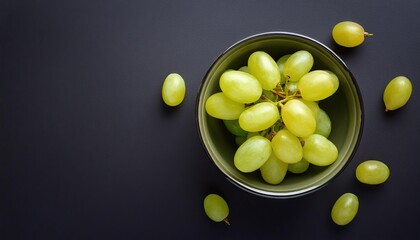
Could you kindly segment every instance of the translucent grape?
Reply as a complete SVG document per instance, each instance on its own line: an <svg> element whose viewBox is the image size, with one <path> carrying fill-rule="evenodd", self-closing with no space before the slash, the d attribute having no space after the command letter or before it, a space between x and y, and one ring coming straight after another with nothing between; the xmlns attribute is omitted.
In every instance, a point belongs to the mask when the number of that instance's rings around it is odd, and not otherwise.
<svg viewBox="0 0 420 240"><path fill-rule="evenodd" d="M248 73L240 71L231 70L223 73L220 78L219 84L222 91L227 97L236 102L241 103L252 103L258 100L262 94L262 90L260 82L252 75Z"/></svg>
<svg viewBox="0 0 420 240"><path fill-rule="evenodd" d="M279 118L279 112L277 108L274 104L267 102L262 102L254 105L245 110L241 113L239 117L239 121L240 127L246 131L251 132L256 132L264 130L272 126Z"/></svg>
<svg viewBox="0 0 420 240"><path fill-rule="evenodd" d="M336 146L330 140L323 136L319 134L313 134L308 137L303 139L304 143L303 148L303 158L312 164L319 166L326 166L332 164L337 159L338 155L338 150Z"/></svg>
<svg viewBox="0 0 420 240"><path fill-rule="evenodd" d="M335 79L329 72L322 70L315 70L306 74L302 77L298 83L298 87L301 93L302 98L309 101L317 101L325 99L334 94L338 87L338 77L336 82Z"/></svg>
<svg viewBox="0 0 420 240"><path fill-rule="evenodd" d="M285 90L288 95L291 95L297 92L298 88L298 86L297 82L290 82L290 81L285 84Z"/></svg>
<svg viewBox="0 0 420 240"><path fill-rule="evenodd" d="M327 138L328 138L331 132L332 128L332 124L330 119L328 115L324 110L320 108L317 115L316 120L316 129L314 133L316 133L322 135Z"/></svg>
<svg viewBox="0 0 420 240"><path fill-rule="evenodd" d="M292 54L288 54L286 55L285 55L281 57L277 60L277 64L280 72L281 78L280 82L281 84L285 84L286 80L285 82L285 77L283 73L284 65L284 64L286 61L291 55Z"/></svg>
<svg viewBox="0 0 420 240"><path fill-rule="evenodd" d="M203 205L204 205L204 209L207 216L212 220L216 222L220 222L223 221L229 225L231 225L230 224L227 218L229 214L229 207L227 203L220 195L214 194L210 194L205 197Z"/></svg>
<svg viewBox="0 0 420 240"><path fill-rule="evenodd" d="M360 182L371 185L375 185L384 183L389 177L390 175L390 171L387 165L384 163L380 161L376 160L368 160L359 164L356 169L356 177Z"/></svg>
<svg viewBox="0 0 420 240"><path fill-rule="evenodd" d="M260 172L263 179L265 181L270 184L278 184L282 182L286 175L288 167L288 164L280 160L272 153L269 158L260 168Z"/></svg>
<svg viewBox="0 0 420 240"><path fill-rule="evenodd" d="M225 126L229 132L236 136L247 136L248 132L244 130L240 127L238 119L234 119L236 120L223 120L223 122Z"/></svg>
<svg viewBox="0 0 420 240"><path fill-rule="evenodd" d="M239 147L235 153L234 158L234 164L236 168L242 172L252 172L258 169L267 161L270 156L272 152L271 143L267 138L260 136L253 136L247 140Z"/></svg>
<svg viewBox="0 0 420 240"><path fill-rule="evenodd" d="M298 162L302 159L303 155L303 151L302 146L299 139L288 130L283 129L278 131L271 141L271 147L272 145L274 155L280 160L286 163L294 163Z"/></svg>
<svg viewBox="0 0 420 240"><path fill-rule="evenodd" d="M355 22L349 21L342 21L344 22L340 22L335 25L332 31L332 36L335 42L339 45L346 47L355 47L361 45L364 41L366 36L371 36L372 34L367 33L361 25Z"/></svg>
<svg viewBox="0 0 420 240"><path fill-rule="evenodd" d="M270 55L265 52L261 51L256 51L249 56L248 63L248 68L249 72L257 78L260 82L263 89L267 90L271 90L275 88L280 81L280 72L277 64Z"/></svg>
<svg viewBox="0 0 420 240"><path fill-rule="evenodd" d="M351 193L345 193L339 197L334 204L331 211L331 217L334 223L338 225L343 226L349 224L355 217L358 211L359 207L359 202L358 198L355 194Z"/></svg>
<svg viewBox="0 0 420 240"><path fill-rule="evenodd" d="M185 97L186 89L185 82L184 80L179 74L175 73L170 73L165 79L163 83L161 93L162 91L162 98L165 104L169 106L176 106L180 104L181 104Z"/></svg>
<svg viewBox="0 0 420 240"><path fill-rule="evenodd" d="M288 58L284 64L283 71L284 76L290 81L295 82L299 81L301 77L310 71L313 65L314 61L313 56L308 51L304 50L301 50L294 53Z"/></svg>
<svg viewBox="0 0 420 240"><path fill-rule="evenodd" d="M313 101L309 101L302 98L298 99L296 100L298 100L305 104L306 106L310 108L315 118L317 117L319 110L320 109L318 103Z"/></svg>
<svg viewBox="0 0 420 240"><path fill-rule="evenodd" d="M231 120L238 119L240 115L245 109L245 105L241 103L238 103L233 101L227 97L221 92L219 92L212 95L206 100L205 107L207 113L211 116L219 119L226 120Z"/></svg>
<svg viewBox="0 0 420 240"><path fill-rule="evenodd" d="M407 103L411 96L412 90L412 86L411 82L407 77L403 76L398 76L391 80L387 85L384 91L383 95L383 99L386 109L386 111L391 110L395 110L402 107Z"/></svg>
<svg viewBox="0 0 420 240"><path fill-rule="evenodd" d="M288 164L288 171L289 171L296 174L300 174L306 172L309 167L310 163L304 159L303 159L299 161L299 162L291 164Z"/></svg>
<svg viewBox="0 0 420 240"><path fill-rule="evenodd" d="M281 113L282 119L288 130L293 134L298 137L306 137L310 135L315 131L316 127L316 120L311 109L302 102L296 99L289 100L282 108Z"/></svg>
<svg viewBox="0 0 420 240"><path fill-rule="evenodd" d="M239 68L238 71L246 72L249 73L249 71L248 66L243 66Z"/></svg>

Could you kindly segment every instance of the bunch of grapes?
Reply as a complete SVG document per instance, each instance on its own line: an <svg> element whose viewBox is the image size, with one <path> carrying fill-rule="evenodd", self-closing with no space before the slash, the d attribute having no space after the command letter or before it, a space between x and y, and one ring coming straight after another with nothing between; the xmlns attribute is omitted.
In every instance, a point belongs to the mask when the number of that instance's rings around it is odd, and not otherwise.
<svg viewBox="0 0 420 240"><path fill-rule="evenodd" d="M219 82L221 91L213 94L206 100L205 107L206 111L210 116L223 120L226 127L235 137L238 148L234 156L234 164L239 171L247 173L259 170L263 179L269 184L278 184L282 182L287 172L304 173L310 164L321 166L327 166L333 163L338 157L338 149L328 138L331 131L331 122L327 113L319 107L319 101L326 99L336 92L339 86L339 80L336 74L328 70L313 69L314 59L311 53L305 50L300 50L283 56L276 61L267 53L262 51L253 52L248 59L247 65L237 70L226 70L221 76Z"/></svg>

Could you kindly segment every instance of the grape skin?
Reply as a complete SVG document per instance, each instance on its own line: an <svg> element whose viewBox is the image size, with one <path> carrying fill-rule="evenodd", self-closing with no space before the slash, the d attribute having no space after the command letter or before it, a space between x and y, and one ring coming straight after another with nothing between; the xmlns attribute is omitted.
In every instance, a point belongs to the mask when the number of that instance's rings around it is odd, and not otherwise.
<svg viewBox="0 0 420 240"><path fill-rule="evenodd" d="M177 106L182 103L185 97L186 89L185 82L183 78L179 74L175 73L170 73L165 79L162 86L161 92L164 103L171 107Z"/></svg>
<svg viewBox="0 0 420 240"><path fill-rule="evenodd" d="M337 44L342 46L345 47L350 47L348 48L355 47L361 45L364 41L365 40L365 36L367 36L372 35L367 33L366 33L363 27L359 24L355 22L349 21L342 21L344 22L337 23L334 27L332 31L332 36L334 40Z"/></svg>
<svg viewBox="0 0 420 240"><path fill-rule="evenodd" d="M388 166L384 163L380 161L376 160L368 160L359 164L356 169L356 177L360 182L371 185L376 185L384 183L388 179L390 175L390 171Z"/></svg>
<svg viewBox="0 0 420 240"><path fill-rule="evenodd" d="M403 76L398 76L391 80L387 85L384 91L383 95L383 99L386 109L386 111L398 109L402 107L407 103L411 96L412 90L412 86L411 82L407 77Z"/></svg>
<svg viewBox="0 0 420 240"><path fill-rule="evenodd" d="M358 198L355 194L351 193L345 193L339 197L334 204L331 211L331 217L334 223L338 225L343 226L349 224L355 217L358 211L359 207L359 202Z"/></svg>

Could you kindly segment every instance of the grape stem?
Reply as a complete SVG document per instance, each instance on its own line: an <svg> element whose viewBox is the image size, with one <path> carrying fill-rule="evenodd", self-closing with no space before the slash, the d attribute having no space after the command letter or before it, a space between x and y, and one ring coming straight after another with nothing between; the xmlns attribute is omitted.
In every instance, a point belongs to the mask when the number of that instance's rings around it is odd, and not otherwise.
<svg viewBox="0 0 420 240"><path fill-rule="evenodd" d="M373 34L372 33L364 32L364 36L367 37L373 36Z"/></svg>
<svg viewBox="0 0 420 240"><path fill-rule="evenodd" d="M230 226L230 222L229 222L228 218L225 218L223 221L228 225Z"/></svg>

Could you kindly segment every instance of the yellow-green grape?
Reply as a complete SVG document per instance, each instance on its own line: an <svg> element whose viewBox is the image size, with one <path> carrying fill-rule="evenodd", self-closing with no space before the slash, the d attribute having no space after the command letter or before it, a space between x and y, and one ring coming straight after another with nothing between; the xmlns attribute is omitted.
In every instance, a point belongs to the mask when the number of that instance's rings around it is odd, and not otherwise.
<svg viewBox="0 0 420 240"><path fill-rule="evenodd" d="M283 71L284 76L290 81L295 82L299 81L301 77L310 71L313 65L314 61L312 54L305 50L301 50L294 53L288 58L284 64Z"/></svg>
<svg viewBox="0 0 420 240"><path fill-rule="evenodd" d="M274 104L267 102L262 102L254 105L248 108L241 113L239 117L239 123L240 127L246 131L251 132L256 132L264 130L272 126L279 118L279 113L278 109Z"/></svg>
<svg viewBox="0 0 420 240"><path fill-rule="evenodd" d="M231 70L223 73L220 78L219 84L222 91L227 97L236 102L241 103L252 103L258 100L262 94L262 90L260 82L252 75L248 73L240 71Z"/></svg>
<svg viewBox="0 0 420 240"><path fill-rule="evenodd" d="M249 56L248 63L248 67L249 73L255 76L260 82L263 89L267 90L271 90L275 88L280 81L280 72L277 64L270 55L265 52L261 51L256 51Z"/></svg>
<svg viewBox="0 0 420 240"><path fill-rule="evenodd" d="M376 160L368 160L359 164L356 169L356 177L360 182L371 185L376 185L384 183L388 179L390 175L390 171L387 165L384 163L380 161Z"/></svg>
<svg viewBox="0 0 420 240"><path fill-rule="evenodd" d="M244 72L249 73L249 71L248 66L243 66L239 68L238 71L240 71Z"/></svg>
<svg viewBox="0 0 420 240"><path fill-rule="evenodd" d="M185 81L184 80L179 74L175 73L170 73L165 79L163 83L161 93L162 91L162 98L165 104L169 106L176 106L180 104L181 104L184 99L186 91Z"/></svg>
<svg viewBox="0 0 420 240"><path fill-rule="evenodd" d="M296 99L293 99L286 102L284 106L282 107L281 112L282 119L285 125L289 131L293 134L298 137L307 137L314 133L316 126L316 120L311 109L302 102Z"/></svg>
<svg viewBox="0 0 420 240"><path fill-rule="evenodd" d="M259 132L249 132L247 136L247 140L248 139L254 136L260 136Z"/></svg>
<svg viewBox="0 0 420 240"><path fill-rule="evenodd" d="M290 164L288 166L288 171L296 174L300 174L306 172L309 167L310 163L304 159L302 159L302 160L296 163Z"/></svg>
<svg viewBox="0 0 420 240"><path fill-rule="evenodd" d="M311 109L312 112L315 118L317 117L319 110L320 109L318 103L314 101L309 101L302 98L298 99L296 99L302 102Z"/></svg>
<svg viewBox="0 0 420 240"><path fill-rule="evenodd" d="M288 167L288 164L280 160L272 153L269 158L260 168L260 172L262 177L264 181L270 184L277 184L281 183L284 179L286 175Z"/></svg>
<svg viewBox="0 0 420 240"><path fill-rule="evenodd" d="M271 141L271 145L273 150L274 155L280 160L286 163L294 163L298 162L302 159L303 155L303 151L301 143L299 139L288 130L283 129L278 131Z"/></svg>
<svg viewBox="0 0 420 240"><path fill-rule="evenodd" d="M338 225L343 226L349 224L355 217L358 211L359 207L359 202L358 198L355 194L351 193L345 193L339 197L334 204L331 211L331 217L334 223Z"/></svg>
<svg viewBox="0 0 420 240"><path fill-rule="evenodd" d="M284 64L286 61L291 55L292 54L286 54L288 55L284 55L277 60L277 64L280 72L281 78L280 82L281 84L285 84L286 80L285 82L285 77L283 73L284 65Z"/></svg>
<svg viewBox="0 0 420 240"><path fill-rule="evenodd" d="M220 195L214 194L208 194L204 199L204 204L203 202L205 212L208 217L212 220L216 222L221 222L223 221L229 225L231 225L230 224L227 218L229 214L229 207L227 203Z"/></svg>
<svg viewBox="0 0 420 240"><path fill-rule="evenodd" d="M407 103L411 96L412 90L412 86L411 82L407 77L403 76L398 76L391 80L387 85L384 91L383 96L383 100L387 111L391 110L395 110L402 107Z"/></svg>
<svg viewBox="0 0 420 240"><path fill-rule="evenodd" d="M338 89L339 85L339 80L337 75L333 72L329 70L323 70L329 73L331 77L332 83L333 81L334 88L334 92Z"/></svg>
<svg viewBox="0 0 420 240"><path fill-rule="evenodd" d="M328 138L331 132L332 128L332 124L330 119L328 115L324 110L320 108L316 117L316 129L314 133L316 133L324 136L324 137Z"/></svg>
<svg viewBox="0 0 420 240"><path fill-rule="evenodd" d="M302 98L309 101L317 101L325 99L334 94L338 87L338 77L336 82L335 78L331 74L324 70L315 70L306 74L302 77L298 83L298 87L300 91Z"/></svg>
<svg viewBox="0 0 420 240"><path fill-rule="evenodd" d="M332 31L332 36L335 42L339 45L346 47L355 47L361 45L364 41L366 36L371 36L372 34L365 32L364 28L359 24L355 22L349 21L342 21L344 22L340 22L335 25Z"/></svg>
<svg viewBox="0 0 420 240"><path fill-rule="evenodd" d="M233 120L223 120L223 122L227 130L231 133L236 136L245 136L245 138L248 134L248 132L242 129L239 124L239 120L237 119Z"/></svg>
<svg viewBox="0 0 420 240"><path fill-rule="evenodd" d="M212 117L224 120L231 120L238 119L240 115L245 109L245 105L241 103L235 102L227 97L221 92L219 92L212 95L206 100L205 107L207 113Z"/></svg>
<svg viewBox="0 0 420 240"><path fill-rule="evenodd" d="M267 138L260 136L253 136L247 140L239 147L235 153L234 158L234 164L236 168L242 172L249 173L247 172L252 172L258 169L267 161L270 156L272 152L271 143Z"/></svg>
<svg viewBox="0 0 420 240"><path fill-rule="evenodd" d="M303 139L304 143L303 148L303 158L312 164L319 166L326 166L331 164L335 162L338 156L338 150L336 146L330 140L323 136L319 134L313 134L308 137Z"/></svg>
<svg viewBox="0 0 420 240"><path fill-rule="evenodd" d="M292 82L288 81L285 85L285 90L288 95L292 95L296 93L298 89L298 83L296 82Z"/></svg>

